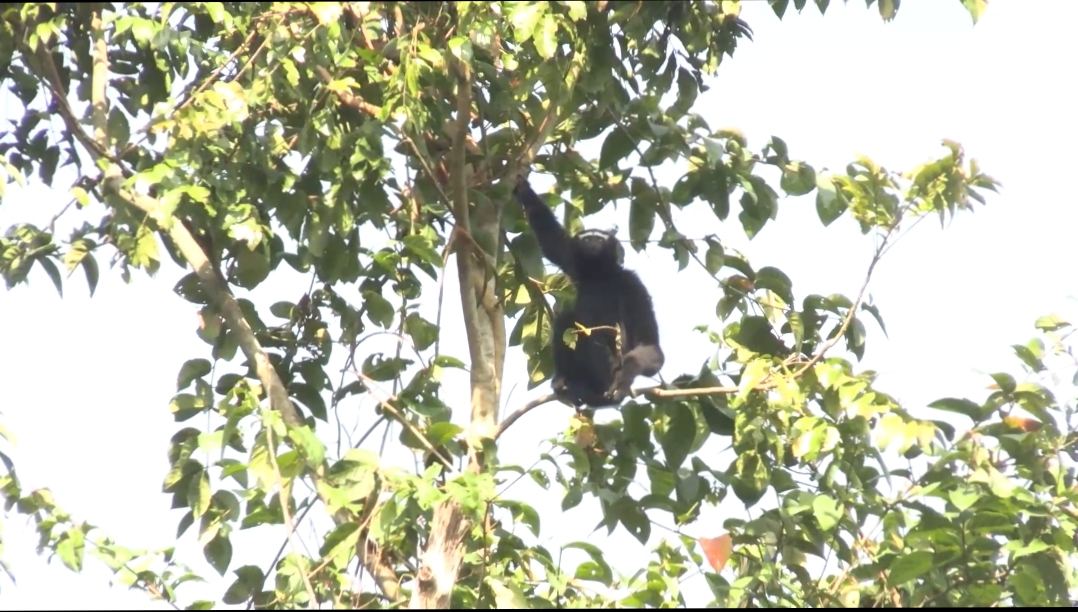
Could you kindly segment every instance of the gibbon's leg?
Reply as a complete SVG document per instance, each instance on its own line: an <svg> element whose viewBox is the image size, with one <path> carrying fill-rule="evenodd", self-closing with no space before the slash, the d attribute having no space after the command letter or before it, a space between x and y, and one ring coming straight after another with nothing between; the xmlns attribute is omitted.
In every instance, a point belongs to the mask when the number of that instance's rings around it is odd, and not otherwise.
<svg viewBox="0 0 1078 612"><path fill-rule="evenodd" d="M596 331L589 335L576 334L574 346L570 348L564 341L565 331L575 329L575 323L579 318L575 308L557 314L552 331L552 346L555 365L555 375L551 384L555 393L563 402L579 408L583 405L592 407L609 405L610 401L605 394L612 381L615 367L620 367L620 360L613 351L613 333L605 331Z"/></svg>
<svg viewBox="0 0 1078 612"><path fill-rule="evenodd" d="M610 395L610 389L615 383L621 367L621 360L616 350L613 331L594 331L591 336L579 338L577 346L577 363L581 382L586 385L587 390L585 402L590 408L619 405L624 396Z"/></svg>
<svg viewBox="0 0 1078 612"><path fill-rule="evenodd" d="M621 280L622 312L626 335L632 342L623 356L621 389L628 389L635 378L641 375L650 377L658 373L664 364L665 358L659 343L658 326L651 298L646 288L635 273L626 270Z"/></svg>
<svg viewBox="0 0 1078 612"><path fill-rule="evenodd" d="M578 392L577 385L571 381L570 376L576 371L576 361L574 353L563 341L564 332L572 327L572 322L575 318L574 313L570 308L557 314L553 322L551 344L555 372L551 382L551 388L557 398L564 403L578 407L581 403Z"/></svg>

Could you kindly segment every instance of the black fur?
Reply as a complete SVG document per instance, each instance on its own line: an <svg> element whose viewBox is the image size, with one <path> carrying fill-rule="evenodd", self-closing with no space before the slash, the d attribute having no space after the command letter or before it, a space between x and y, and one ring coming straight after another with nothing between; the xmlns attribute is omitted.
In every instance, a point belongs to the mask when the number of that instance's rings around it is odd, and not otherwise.
<svg viewBox="0 0 1078 612"><path fill-rule="evenodd" d="M632 382L638 375L655 376L665 361L659 342L658 327L650 295L637 275L621 266L615 233L590 230L570 238L551 210L535 193L523 178L514 189L514 195L522 205L545 257L568 275L576 288L576 301L573 308L560 312L555 318L552 337L555 372L551 387L559 399L578 408L584 405L595 407L618 405L629 395ZM594 330L588 335L578 332L574 349L562 340L566 329L576 329L575 323ZM613 329L621 330L621 351L617 345L618 332Z"/></svg>

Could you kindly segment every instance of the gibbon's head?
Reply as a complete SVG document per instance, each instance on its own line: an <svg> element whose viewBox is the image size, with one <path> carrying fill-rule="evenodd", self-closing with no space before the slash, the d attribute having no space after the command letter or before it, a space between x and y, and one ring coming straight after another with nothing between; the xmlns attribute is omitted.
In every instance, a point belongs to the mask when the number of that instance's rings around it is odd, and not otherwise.
<svg viewBox="0 0 1078 612"><path fill-rule="evenodd" d="M616 238L616 229L607 231L603 230L592 229L583 231L575 235L572 240L573 257L578 269L585 277L593 274L606 274L621 268L624 253L620 243Z"/></svg>

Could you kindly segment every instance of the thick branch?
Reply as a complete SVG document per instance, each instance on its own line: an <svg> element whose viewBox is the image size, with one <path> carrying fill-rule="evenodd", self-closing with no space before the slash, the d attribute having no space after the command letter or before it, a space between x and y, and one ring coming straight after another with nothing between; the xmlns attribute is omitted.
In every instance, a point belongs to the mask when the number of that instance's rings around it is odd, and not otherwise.
<svg viewBox="0 0 1078 612"><path fill-rule="evenodd" d="M416 583L409 606L412 609L448 609L453 588L462 564L464 549L463 542L469 531L470 526L461 509L455 502L447 501L441 503L434 509L429 539L426 547L420 558L420 566L416 576Z"/></svg>
<svg viewBox="0 0 1078 612"><path fill-rule="evenodd" d="M485 271L494 268L495 261L490 249L498 242L480 239L497 235L499 211L476 211L482 226L473 228L468 194L466 148L471 112L471 70L465 63L452 60L451 65L457 75L457 114L450 157L450 198L456 226L477 239L479 249L456 249L456 259L460 292L471 361L471 421L469 429L469 444L472 449L472 466L476 468L477 452L483 438L493 438L496 430L496 417L500 399L501 367L504 356L504 322L495 289L496 276Z"/></svg>
<svg viewBox="0 0 1078 612"><path fill-rule="evenodd" d="M236 335L241 350L249 361L254 364L256 374L267 391L271 408L279 412L290 426L301 426L302 422L290 400L287 390L274 369L267 354L260 345L229 288L222 282L204 251L183 224L162 214L157 200L123 189L118 167L112 166L115 171L103 182L104 193L116 196L143 211L160 225L164 227L177 249L194 269L212 303L221 313L227 325Z"/></svg>

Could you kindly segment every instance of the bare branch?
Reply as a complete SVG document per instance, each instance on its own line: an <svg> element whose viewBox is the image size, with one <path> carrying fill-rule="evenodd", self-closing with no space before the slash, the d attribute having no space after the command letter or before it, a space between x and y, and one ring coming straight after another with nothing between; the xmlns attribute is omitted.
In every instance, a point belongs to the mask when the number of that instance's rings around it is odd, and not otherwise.
<svg viewBox="0 0 1078 612"><path fill-rule="evenodd" d="M518 420L533 409L556 400L556 396L552 393L532 400L503 419L499 425L496 433L495 440L499 437L511 426Z"/></svg>

